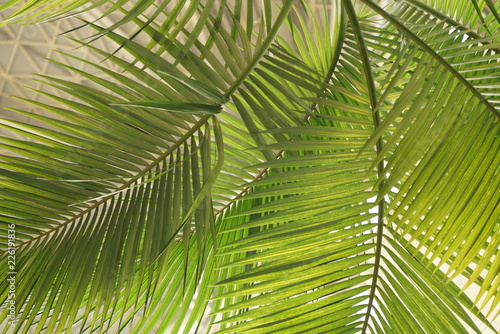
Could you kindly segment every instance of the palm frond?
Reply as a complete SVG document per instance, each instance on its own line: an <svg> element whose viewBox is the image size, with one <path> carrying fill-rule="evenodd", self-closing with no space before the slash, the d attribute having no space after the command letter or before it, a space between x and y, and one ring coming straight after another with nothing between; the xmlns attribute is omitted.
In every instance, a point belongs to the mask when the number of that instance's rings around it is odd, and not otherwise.
<svg viewBox="0 0 500 334"><path fill-rule="evenodd" d="M181 116L177 123L187 125L187 131L179 136L180 129L169 132L167 128L162 129L164 138L151 135L143 117L135 117L134 109L114 108L118 97L78 84L52 79L59 87L88 104L73 102L50 96L74 110L53 107L39 103L37 105L65 119L59 120L45 116L38 118L50 125L57 125L60 131L38 127L25 127L12 121L8 128L39 140L36 151L32 153L23 148L23 141L4 138L14 152L21 153L32 159L12 157L2 172L2 179L16 181L3 184L2 199L13 209L3 214L10 222L28 230L23 239L18 234L17 257L18 276L26 277L18 282L17 301L23 310L17 328L29 328L39 313L38 330L47 326L48 331L59 331L75 320L87 287L85 318L90 314L94 314L90 325L90 329L100 326L105 328L108 312L114 309L118 301L115 290L126 292L122 303L127 304L128 299L151 293L165 269L164 264L176 242L184 244L185 275L187 271L189 248L192 230L196 229L197 255L203 254L208 238L212 238L213 222L211 188L223 163L223 151L220 126L214 119L212 127L209 114L190 124L185 119L192 103L178 102L172 106ZM155 122L176 117L163 110L146 111L152 118L161 113ZM39 168L43 178L20 172L20 168L29 169ZM62 146L62 139L71 144L70 149L58 153L53 149ZM65 207L74 209L61 216L52 209ZM194 264L202 267L207 256L203 255ZM36 198L35 206L22 198ZM130 295L134 283L141 288ZM178 137L174 143L168 143L173 136ZM132 176L127 170L138 170ZM7 239L2 236L2 243L7 244ZM212 138L215 134L215 148ZM84 255L82 249L89 249Z"/></svg>
<svg viewBox="0 0 500 334"><path fill-rule="evenodd" d="M40 81L78 99L73 101L41 91L38 92L61 106L25 100L49 112L54 116L32 115L44 126L32 126L6 120L4 127L37 140L29 149L22 140L2 139L15 155L6 157L9 163L1 174L6 183L1 192L7 209L3 216L18 228L17 263L19 277L27 277L18 283L19 331L34 327L60 333L77 321L82 331L107 330L112 325L124 327L139 309L146 313L172 308L161 289L166 287L182 314L187 314L194 294L199 294L198 311L186 321L174 313L161 322L157 315L149 322L142 322L135 328L146 331L157 323L168 327L173 320L175 331L185 325L185 332L198 325L210 294L209 283L214 280L203 274L203 268L211 261L215 234L213 209L234 193L234 188L253 176L242 168L261 161L256 157L241 151L248 140L239 128L242 121L230 114L222 120L230 145L224 146L221 126L211 115L220 111L227 98L221 91L237 89L266 52L279 27L287 15L285 9L270 30L270 36L240 64L232 83L228 76L221 77L183 44L172 43L139 19L135 19L141 29L166 45L165 49L175 59L171 62L129 39L86 21L91 26L115 42L136 61L130 63L113 54L106 53L85 43L81 43L124 69L126 74L113 73L100 64L89 64L118 82L81 71L72 66L57 64L85 77L110 93L100 89L54 78L42 77ZM217 58L194 39L189 37L187 42L205 50L203 57L213 60ZM218 180L223 165L224 151L229 152L227 169ZM8 289L5 280L2 284L2 299L6 300ZM163 305L153 311L148 306L159 301ZM34 198L36 205L32 208L33 201L22 201L29 197ZM82 256L81 249L93 248ZM194 78L183 75L184 70ZM8 243L6 235L1 242ZM4 320L8 313L1 313Z"/></svg>
<svg viewBox="0 0 500 334"><path fill-rule="evenodd" d="M460 321L440 322L442 330L482 332L462 307L472 310L491 328L488 321L466 297L457 304L460 292L452 283L438 285L447 294L437 297L428 295L432 274L420 263L405 260L385 246L392 239L379 231L401 219L401 210L416 210L424 196L412 203L402 203L403 199L409 200L402 186L419 192L432 175L419 173L420 168L426 169L422 156L430 149L429 157L436 159L437 151L446 143L459 146L485 136L492 140L498 132L496 110L485 95L476 99L475 106L462 120L465 102L475 98L480 88L469 81L470 77L460 77L451 64L437 57L418 41L408 47L409 53L401 52L398 44L390 42L398 34L389 31L384 35L367 25L362 27L353 35L348 34L332 82L343 88L327 85L331 90L313 98L321 89L308 84L322 82L309 73L318 69L312 57L306 56L294 63L311 65L308 71L302 71L297 67L284 72L285 66L275 67L264 65L271 74L259 77L261 86L278 86L277 95L285 91L290 102L300 96L320 104L309 126L286 126L280 109L265 108L267 115L271 110L273 117L266 116L256 103L259 92L240 93L248 104L238 109L250 118L249 110L255 110L261 123L249 124L253 129L268 128L253 137L260 138L257 149L285 152L282 159L261 165L274 169L269 176L250 184L253 190L244 196L239 206L225 218L235 226L226 230L226 234L239 233L244 238L222 247L220 270L231 270L229 278L220 282L218 304L223 332L263 332L294 330L298 332L324 332L368 328L375 332L434 330L434 323L450 317L459 318L466 323L466 328ZM342 292L343 280L322 281L318 286L304 282L319 282L324 267L330 266L329 273L335 272L336 264L342 269L351 268L353 276L338 276L358 280L350 286L353 290ZM372 232L370 194L379 185L377 202L382 203L384 225L378 225L378 234ZM403 244L397 245L399 254L409 252L400 247L410 247L404 236L413 234L420 213L405 220L406 230L394 230ZM448 240L468 240L465 236L446 238L434 235L431 240L451 254L461 247ZM486 130L481 134L458 130L473 114ZM449 200L437 197L432 207L444 215L456 210ZM414 152L425 132L433 131L433 121L439 131L438 137L425 143L422 151ZM329 252L343 245L351 246L350 242L358 242L359 253ZM371 109L377 109L381 119L371 136L362 131L372 132ZM345 181L351 190L357 189L361 197L340 199L336 196L344 196ZM496 215L488 214L482 219L491 219L491 230L483 235L486 241L495 231ZM378 280L364 277L365 266L379 269ZM356 170L363 172L357 177L349 155L358 156L366 165L356 165ZM486 180L475 179L485 187L489 185L497 163L488 164L491 174ZM444 167L455 158L452 149L450 155L440 155ZM456 93L444 94L441 88L451 83L457 89ZM453 184L449 183L441 189L459 196L463 190L452 191ZM430 127L423 125L423 113L432 113ZM346 172L336 180L334 171L339 164ZM363 55L361 42L366 40L371 56ZM426 231L435 219L422 216ZM438 231L458 231L457 226L441 226ZM378 167L380 174L365 174L383 161L388 161ZM460 133L460 139L449 137L453 127ZM375 153L366 151L378 141L382 140ZM449 176L450 180L465 177L465 171ZM428 244L420 243L423 254L429 254ZM405 297L402 291L412 291L419 296ZM390 190L396 188L401 197L395 199ZM468 220L467 232L472 230L475 220ZM402 318L400 308L412 310ZM301 262L303 252L309 254L307 262ZM367 319L360 314L369 305ZM364 76L374 68L375 74L372 78ZM493 158L496 151L483 149ZM365 80L373 80L371 92ZM439 300L430 308L427 300ZM263 140L268 132L275 138ZM478 53L485 52L489 46L478 49ZM479 129L473 120L468 126ZM349 259L353 268L343 265ZM265 97L272 99L270 91L266 91ZM442 28L441 37L450 31ZM359 189L349 183L358 181ZM485 256L489 259L494 258L494 252ZM449 119L455 113L460 120ZM347 94L344 87L349 87L352 91ZM406 131L421 131L410 135ZM460 95L462 100L449 97ZM445 273L435 269L444 278ZM335 167L327 164L336 161ZM372 286L366 289L369 279ZM419 254L418 247L412 254Z"/></svg>
<svg viewBox="0 0 500 334"><path fill-rule="evenodd" d="M396 222L404 234L412 234L410 241L416 238L425 230L426 237L422 237L420 245L426 249L426 254L433 253L431 259L440 258L451 266L448 273L452 277L463 272L467 264L449 260L452 253L458 252L462 255L457 258L472 260L495 231L495 225L498 218L494 204L481 205L481 195L471 189L478 189L496 192L496 181L492 181L497 172L496 149L491 146L498 133L498 102L490 87L497 80L496 76L485 76L472 65L470 71L465 70L462 64L456 64L470 59L471 63L480 62L486 68L491 65L494 69L497 63L486 56L493 53L494 44L486 43L481 39L477 42L465 32L450 34L450 28L425 15L416 15L414 8L406 7L409 14L398 13L401 20L419 20L419 27L413 22L407 24L419 38L432 48L436 48L438 56L450 64L446 66L428 50L414 47L421 44L415 40L415 45L409 41L405 49L411 52L408 57L402 56L400 47L387 41L379 51L384 60L379 67L384 86L392 92L397 89L401 96L391 108L378 131L382 133L384 126L388 128L397 121L397 128L386 140L384 153L395 148L385 167L390 176L385 183L385 189L379 196L387 194L392 187L397 193L388 210L395 210L388 221ZM473 227L480 221L488 221L486 230L478 230ZM490 279L485 283L481 282L481 296L489 290ZM467 286L486 268L478 266ZM368 36L375 42L378 38L378 33L369 28ZM457 188L456 178L464 180L467 188ZM448 166L444 169L433 169L432 174L424 172L437 165ZM414 205L407 212L408 204L415 199L422 204ZM396 33L388 33L382 40L390 41ZM464 232L458 235L451 231L459 226ZM450 95L441 93L445 86L451 91ZM485 254L486 259L492 258L497 251ZM410 72L411 76L406 83L404 71ZM480 178L473 177L478 172L482 174ZM420 87L420 91L411 91L416 87ZM384 97L391 93L386 90ZM469 131L474 126L476 132ZM484 266L487 261L480 261ZM377 48L376 42L371 45Z"/></svg>
<svg viewBox="0 0 500 334"><path fill-rule="evenodd" d="M35 125L3 118L1 127L33 141L1 136L0 141L12 153L1 158L0 183L2 230L16 226L16 265L11 269L6 255L0 261L0 271L5 277L15 270L18 323L15 331L68 332L74 325L81 332L119 332L128 327L135 333L168 332L266 333L275 332L314 333L481 332L481 326L496 330L492 322L499 303L499 162L498 34L498 13L492 1L453 2L405 0L383 9L371 0L360 0L366 7L358 12L350 0L334 1L331 15L316 15L306 3L264 1L261 12L256 11L253 1L221 2L212 1L138 2L127 7L120 1L113 3L107 13L118 9L124 17L110 28L84 20L98 35L117 44L117 50L110 54L85 41L73 41L106 59L96 64L68 54L72 65L52 62L91 82L87 85L40 75L37 81L64 94L35 90L44 101L21 100L46 111L41 116L16 109L12 111L38 121ZM8 20L48 20L72 12L77 2L44 1L44 8L29 3ZM134 36L121 36L115 28L132 22L138 28ZM9 300L9 281L0 282L1 302ZM472 286L480 290L475 299L463 293ZM2 232L0 242L5 250L12 240ZM91 73L79 70L78 62L97 70ZM123 72L110 71L105 64L115 63ZM2 312L0 318L4 324L9 312ZM10 0L0 10L18 3Z"/></svg>
<svg viewBox="0 0 500 334"><path fill-rule="evenodd" d="M498 7L490 0L479 1L475 0L467 2L460 2L445 0L426 0L422 1L416 0L404 0L409 4L417 8L424 10L434 17L456 26L466 27L476 29L479 34L495 35L498 30L498 26L500 19L498 12ZM466 28L459 30L466 30Z"/></svg>
<svg viewBox="0 0 500 334"><path fill-rule="evenodd" d="M110 3L104 0L92 1L71 1L45 0L36 2L27 2L23 4L21 0L8 0L0 7L0 11L9 10L14 10L0 25L19 23L37 23L56 19L68 15L76 15L100 7L104 7ZM149 8L154 6L156 1L148 0L142 0L131 5L129 14L124 17L115 24L111 29L114 29L130 21L134 18L140 15ZM114 12L119 10L123 7L127 6L127 1L121 0L113 3L103 10L101 18ZM158 6L163 9L167 5L169 1L164 1ZM155 16L159 14L157 10Z"/></svg>

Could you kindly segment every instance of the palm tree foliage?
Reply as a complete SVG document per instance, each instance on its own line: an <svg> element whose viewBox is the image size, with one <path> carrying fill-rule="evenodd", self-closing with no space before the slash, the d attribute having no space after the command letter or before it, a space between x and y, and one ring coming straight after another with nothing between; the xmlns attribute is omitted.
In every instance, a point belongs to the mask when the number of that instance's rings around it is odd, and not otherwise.
<svg viewBox="0 0 500 334"><path fill-rule="evenodd" d="M97 31L94 37L116 43L118 53L106 53L86 41L73 41L106 59L102 64L89 63L100 75L56 62L95 83L90 86L41 75L37 80L75 99L38 91L53 103L23 100L46 111L41 115L12 110L40 121L37 126L3 118L1 126L31 141L2 136L2 145L13 153L2 157L1 181L2 277L8 276L7 244L9 224L16 224L16 321L15 332L105 332L131 328L134 333L170 332L267 333L478 333L498 330L491 322L499 315L500 177L500 91L498 71L500 21L498 1L401 0L383 8L374 0L337 0L320 15L311 11L306 1L263 1L260 13L253 1L135 1L132 5L122 0L113 2L103 13L120 12L123 18L107 28L96 22L82 22ZM3 23L51 20L102 5L107 1L46 1L28 2ZM121 24L133 24L138 28L135 36L121 36L115 31ZM9 301L9 281L0 282L2 302ZM105 65L112 62L124 70L112 73ZM139 34L148 36L149 44L136 42ZM12 0L0 6L3 10L20 2ZM7 308L0 316L4 324L9 320ZM463 292L475 287L475 297Z"/></svg>

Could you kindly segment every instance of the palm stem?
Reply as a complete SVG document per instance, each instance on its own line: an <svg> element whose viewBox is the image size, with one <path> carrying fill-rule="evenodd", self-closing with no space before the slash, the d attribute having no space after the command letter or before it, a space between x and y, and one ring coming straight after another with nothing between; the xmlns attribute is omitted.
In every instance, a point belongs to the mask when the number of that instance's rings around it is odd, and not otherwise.
<svg viewBox="0 0 500 334"><path fill-rule="evenodd" d="M360 55L362 59L364 73L366 78L372 111L375 130L380 126L380 115L377 106L377 100L375 83L371 69L369 56L367 48L364 42L362 31L353 6L350 0L344 0L344 8L352 25L359 48ZM378 206L377 229L375 252L375 260L373 270L373 278L371 286L366 314L362 330L362 334L366 332L370 317L376 291L380 265L384 224L384 202L383 197L379 201ZM384 185L383 179L384 159L379 162L377 169L379 181L381 180L378 186L378 192L381 193ZM377 154L382 151L383 144L381 136L376 143L376 148Z"/></svg>

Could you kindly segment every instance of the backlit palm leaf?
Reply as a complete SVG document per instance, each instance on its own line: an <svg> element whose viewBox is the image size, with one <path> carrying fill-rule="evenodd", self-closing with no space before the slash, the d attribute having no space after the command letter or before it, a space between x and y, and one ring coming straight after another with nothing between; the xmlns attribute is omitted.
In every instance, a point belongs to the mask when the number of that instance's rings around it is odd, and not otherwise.
<svg viewBox="0 0 500 334"><path fill-rule="evenodd" d="M74 41L106 59L101 65L65 55L96 69L99 74L82 72L77 66L55 63L92 82L91 86L43 76L38 80L77 99L72 100L40 91L52 103L23 100L48 112L40 116L14 110L39 121L36 126L5 119L0 126L34 140L30 142L3 136L0 140L12 154L2 157L4 165L0 172L2 229L15 223L17 235L17 331L69 332L72 327L83 332L115 332L131 328L133 332L302 333L457 333L491 331L499 302L499 170L498 27L497 12L492 1L401 1L384 10L371 0L361 0L356 10L350 0L337 0L329 15L324 7L320 16L301 1L264 1L260 13L253 1L218 2L214 1L136 2L123 9L119 1L108 10L120 9L124 17L109 28L85 22L120 49L110 55L85 41ZM18 14L45 20L71 12L77 2L67 2L61 8L23 8ZM127 37L115 32L118 25L136 23L137 34ZM9 282L0 282L2 301L8 300ZM3 255L0 270L4 277L9 273L7 258ZM461 291L474 286L480 291L473 299ZM109 71L106 62L117 64L124 72ZM7 234L2 234L0 242L7 246ZM139 43L138 35L147 36L147 42ZM0 318L7 323L7 311ZM10 1L2 9L18 2Z"/></svg>

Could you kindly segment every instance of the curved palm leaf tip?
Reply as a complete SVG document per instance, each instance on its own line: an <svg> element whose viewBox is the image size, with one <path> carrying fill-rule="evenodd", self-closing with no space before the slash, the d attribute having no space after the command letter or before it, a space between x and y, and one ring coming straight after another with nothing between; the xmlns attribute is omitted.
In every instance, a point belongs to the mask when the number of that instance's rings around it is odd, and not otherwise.
<svg viewBox="0 0 500 334"><path fill-rule="evenodd" d="M499 136L497 60L498 12L492 2L404 1L384 10L370 0L361 0L367 7L354 9L348 0L334 1L332 12L314 13L303 3L265 1L261 16L255 15L252 1L218 6L217 1L164 3L147 20L136 16L154 2L141 0L124 13L125 21L134 21L151 42L144 46L96 25L95 30L114 41L137 60L131 62L86 45L125 70L122 74L110 72L103 64L93 64L107 79L69 68L96 83L92 88L48 77L41 80L79 99L74 103L40 91L57 102L56 106L29 101L57 116L33 116L47 125L42 128L6 120L1 126L37 140L34 144L2 137L5 146L19 155L2 157L2 224L16 225L16 331L60 332L76 323L81 330L117 332L131 327L134 332L202 332L206 321L211 332L272 333L276 332L331 333L496 332L492 322L498 314L500 259L495 256L499 247ZM68 12L73 2L66 1L67 6L53 13L47 5L48 18ZM8 300L9 282L1 281L3 303ZM168 15L164 23L153 20L163 10ZM2 256L1 271L8 274L7 256ZM467 289L474 286L479 292L471 299ZM1 241L8 249L7 227ZM2 314L4 324L9 320L7 308Z"/></svg>

